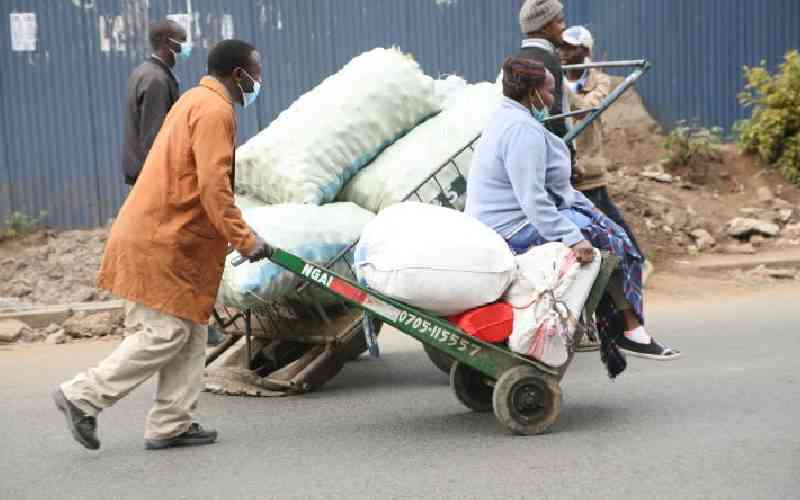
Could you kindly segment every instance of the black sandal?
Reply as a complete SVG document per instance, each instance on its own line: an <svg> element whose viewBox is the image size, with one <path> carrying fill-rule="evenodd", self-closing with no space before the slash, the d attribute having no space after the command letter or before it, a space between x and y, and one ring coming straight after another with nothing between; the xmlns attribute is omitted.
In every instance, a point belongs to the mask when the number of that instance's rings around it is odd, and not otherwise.
<svg viewBox="0 0 800 500"><path fill-rule="evenodd" d="M670 348L659 343L655 338L651 337L650 343L644 344L633 341L623 334L616 339L616 344L620 350L630 355L647 359L658 360L674 360L681 357L680 351Z"/></svg>

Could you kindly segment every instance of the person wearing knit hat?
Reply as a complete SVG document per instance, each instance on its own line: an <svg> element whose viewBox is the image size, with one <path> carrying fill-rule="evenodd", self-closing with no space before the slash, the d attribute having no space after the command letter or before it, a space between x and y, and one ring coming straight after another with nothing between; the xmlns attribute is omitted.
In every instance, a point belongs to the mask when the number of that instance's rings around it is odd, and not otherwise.
<svg viewBox="0 0 800 500"><path fill-rule="evenodd" d="M563 17L563 6L559 0L527 0L521 9L519 17L520 26L522 34L533 34L542 30L559 17ZM560 31L563 31L563 26Z"/></svg>
<svg viewBox="0 0 800 500"><path fill-rule="evenodd" d="M562 34L566 27L563 12L563 4L558 0L526 0L519 13L519 21L521 32L525 37L518 57L535 61L542 63L555 79L555 103L549 111L551 115L557 115L570 110L563 93L563 73L557 49L562 43ZM549 131L562 138L567 134L568 128L565 119L548 120L545 126Z"/></svg>

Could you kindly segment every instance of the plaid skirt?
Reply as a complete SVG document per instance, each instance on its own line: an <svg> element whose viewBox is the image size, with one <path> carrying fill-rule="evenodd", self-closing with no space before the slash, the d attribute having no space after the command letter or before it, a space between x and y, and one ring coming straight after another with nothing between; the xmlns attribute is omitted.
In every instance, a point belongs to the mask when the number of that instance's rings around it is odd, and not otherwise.
<svg viewBox="0 0 800 500"><path fill-rule="evenodd" d="M590 223L581 229L582 234L594 247L612 254L620 259L620 264L616 272L621 274L624 290L624 294L632 309L642 324L644 324L643 309L642 274L644 259L625 231L618 225L598 210L588 211L573 208L572 210L590 218ZM523 253L532 248L549 242L540 236L532 224L529 224L506 241L513 252L518 255Z"/></svg>

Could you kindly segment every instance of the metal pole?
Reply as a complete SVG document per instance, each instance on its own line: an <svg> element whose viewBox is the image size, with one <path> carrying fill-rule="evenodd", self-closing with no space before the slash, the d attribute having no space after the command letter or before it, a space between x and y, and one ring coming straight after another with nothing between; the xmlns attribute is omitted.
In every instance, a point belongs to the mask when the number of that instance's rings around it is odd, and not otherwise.
<svg viewBox="0 0 800 500"><path fill-rule="evenodd" d="M567 65L563 65L562 69L567 71L572 70L592 68L604 68L627 67L643 67L649 64L647 60L643 59L639 60L610 61L606 62L593 62L581 64Z"/></svg>
<svg viewBox="0 0 800 500"><path fill-rule="evenodd" d="M245 361L245 369L250 370L252 369L251 345L252 335L252 325L251 321L252 315L251 309L247 308L244 313L245 317Z"/></svg>
<svg viewBox="0 0 800 500"><path fill-rule="evenodd" d="M646 59L643 64L632 73L604 99L595 111L590 112L588 116L571 129L563 139L567 143L571 142L578 135L593 121L604 111L609 107L630 87L646 73L652 66Z"/></svg>
<svg viewBox="0 0 800 500"><path fill-rule="evenodd" d="M600 109L598 106L593 108L588 108L580 110L571 111L569 112L551 116L544 120L544 122L565 118L590 112L595 111Z"/></svg>

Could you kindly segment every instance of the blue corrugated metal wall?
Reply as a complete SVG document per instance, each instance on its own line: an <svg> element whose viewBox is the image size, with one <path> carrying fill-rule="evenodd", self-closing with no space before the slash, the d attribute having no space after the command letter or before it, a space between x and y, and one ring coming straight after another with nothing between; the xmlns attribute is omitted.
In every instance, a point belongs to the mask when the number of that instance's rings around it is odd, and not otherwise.
<svg viewBox="0 0 800 500"><path fill-rule="evenodd" d="M191 10L195 49L190 61L175 68L185 90L203 74L208 48L228 35L251 41L261 49L266 63L265 90L254 108L240 113L239 136L241 141L266 125L295 99L362 51L378 46L396 45L414 54L428 74L458 73L472 80L494 79L504 57L515 52L520 40L516 16L523 0L288 0L2 0L0 28L0 112L4 118L0 132L0 226L12 210L32 214L48 211L47 223L59 226L94 226L114 216L126 193L120 173L121 115L127 75L149 53L146 36L149 21ZM743 115L734 98L742 86L741 66L765 59L774 66L788 48L797 47L800 30L800 0L567 0L567 22L587 24L596 34L598 58L648 57L656 67L639 85L648 108L666 126L684 118L697 118L704 124L728 126ZM9 13L36 12L39 40L35 52L12 52L10 42Z"/></svg>
<svg viewBox="0 0 800 500"><path fill-rule="evenodd" d="M743 89L742 65L758 65L763 59L774 69L788 49L800 47L800 0L602 0L580 1L566 1L568 22L574 24L583 23L596 33L598 47L596 51L597 58L649 58L654 64L653 70L638 86L646 105L657 120L667 127L682 119L695 119L707 126L721 126L727 129L737 120L745 117L745 110L738 105L735 95Z"/></svg>

